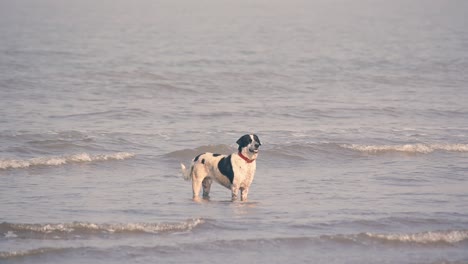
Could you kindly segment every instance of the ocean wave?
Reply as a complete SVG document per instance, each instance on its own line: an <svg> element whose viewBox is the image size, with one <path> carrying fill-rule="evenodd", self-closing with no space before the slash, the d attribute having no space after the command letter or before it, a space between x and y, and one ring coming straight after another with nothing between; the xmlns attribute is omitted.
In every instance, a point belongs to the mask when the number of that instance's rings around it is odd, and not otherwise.
<svg viewBox="0 0 468 264"><path fill-rule="evenodd" d="M224 248L227 244L231 247L246 247L268 246L279 247L301 245L323 243L336 243L346 245L359 245L363 246L374 245L380 245L384 247L406 246L410 245L417 246L429 246L433 247L442 246L454 245L468 241L468 230L442 230L438 231L430 231L415 233L406 233L396 234L373 233L367 232L365 233L353 234L322 235L317 237L313 236L295 237L260 238L241 240L229 240L217 241L216 244Z"/></svg>
<svg viewBox="0 0 468 264"><path fill-rule="evenodd" d="M260 150L261 157L290 160L306 160L306 158L315 153L317 154L325 152L329 149L333 150L338 148L336 144L324 143L289 143L291 144L275 145L271 145ZM237 151L236 145L217 144L219 145L206 145L191 149L184 149L171 152L164 155L163 157L180 160L190 160L202 153L208 152L228 155Z"/></svg>
<svg viewBox="0 0 468 264"><path fill-rule="evenodd" d="M448 244L455 244L463 241L468 240L468 230L450 230L446 231L432 231L416 233L404 234L383 234L365 233L361 235L364 237L384 242L410 243L423 244L437 244L441 243Z"/></svg>
<svg viewBox="0 0 468 264"><path fill-rule="evenodd" d="M456 245L456 244L468 241L468 230L448 230L446 231L430 231L415 233L395 233L391 234L375 233L368 232L356 234L336 235L324 235L320 237L320 240L343 244L375 245L379 244L383 246L404 246L409 245L438 247L439 246Z"/></svg>
<svg viewBox="0 0 468 264"><path fill-rule="evenodd" d="M12 223L5 222L0 224L0 234L4 234L4 238L29 238L54 239L74 237L82 237L88 235L113 234L126 233L143 233L152 234L163 233L184 232L189 231L205 222L205 220L200 218L194 218L182 222L174 223L95 223L83 222L61 223L34 224Z"/></svg>
<svg viewBox="0 0 468 264"><path fill-rule="evenodd" d="M36 166L56 166L73 163L94 162L99 161L118 160L122 160L134 157L136 154L125 152L116 152L118 153L106 154L102 154L92 155L87 153L83 153L68 155L61 156L43 157L39 157L25 160L5 159L0 159L0 169L11 169L26 168Z"/></svg>
<svg viewBox="0 0 468 264"><path fill-rule="evenodd" d="M415 144L393 145L368 145L346 144L341 144L340 147L361 152L372 153L377 153L400 152L414 154L427 154L431 153L435 151L458 152L468 152L468 144Z"/></svg>
<svg viewBox="0 0 468 264"><path fill-rule="evenodd" d="M440 230L436 231L430 231L415 233L395 233L391 234L366 232L364 233L344 234L313 236L280 237L260 238L225 240L217 240L207 243L203 243L204 247L223 248L229 247L236 248L258 248L259 246L266 247L283 247L287 246L294 247L298 245L304 245L321 243L335 243L347 245L356 245L367 246L371 244L376 245L380 245L384 247L403 246L413 245L414 246L431 246L435 247L440 246L455 245L461 243L468 242L468 230ZM186 245L189 247L195 245Z"/></svg>
<svg viewBox="0 0 468 264"><path fill-rule="evenodd" d="M12 259L25 257L41 255L49 253L55 253L62 252L68 250L65 248L53 248L49 247L51 248L40 248L28 250L10 251L6 251L4 252L0 251L0 260L3 259Z"/></svg>
<svg viewBox="0 0 468 264"><path fill-rule="evenodd" d="M316 157L320 157L326 155L349 155L351 150L362 153L375 154L395 153L414 154L429 154L437 151L441 151L455 153L468 153L468 144L426 144L422 143L416 144L383 145L359 144L353 144L326 142L310 142L300 143L295 142L286 144L266 146L260 150L260 154L262 158L280 160L305 160ZM164 157L181 161L186 160L190 160L199 154L206 152L225 154L233 153L237 150L232 146L221 144L219 145L209 145L191 149L184 149L166 153Z"/></svg>
<svg viewBox="0 0 468 264"><path fill-rule="evenodd" d="M358 245L362 246L377 245L385 247L414 246L428 246L433 247L454 245L468 241L468 230L441 230L437 231L429 231L417 233L386 234L382 233L368 233L327 235L315 236L281 237L259 238L228 240L219 240L211 242L211 247L218 247L223 248L227 247L238 248L279 247L281 248L328 243L347 245ZM203 246L210 247L206 242Z"/></svg>
<svg viewBox="0 0 468 264"><path fill-rule="evenodd" d="M135 255L143 255L164 253L166 254L170 253L177 254L183 252L190 254L190 252L202 252L206 251L215 252L219 250L245 251L280 250L288 249L292 250L297 249L301 250L317 246L319 249L328 244L338 248L347 248L351 246L366 248L370 246L382 249L422 247L433 248L444 248L468 241L468 230L449 230L445 231L430 231L418 233L388 234L370 233L326 235L319 236L275 237L262 237L239 239L210 239L206 240L202 243L198 240L192 242L186 241L175 244L165 244L138 246L123 244L113 247L99 248L101 247L76 247L69 245L62 248L43 247L34 249L24 250L20 250L0 251L0 260L5 259L10 259L49 254L61 254L65 252L79 252L81 251L94 256L102 254L117 256L118 252L130 252ZM188 230L205 222L201 219L193 219L179 224L183 226L182 230ZM180 226L174 229L180 229ZM174 230L173 226L170 230Z"/></svg>
<svg viewBox="0 0 468 264"><path fill-rule="evenodd" d="M163 156L165 157L180 160L192 159L193 158L199 154L207 152L223 154L228 154L232 153L237 150L235 148L228 145L223 144L219 144L217 145L210 145L202 146L192 149L184 149L171 152L168 153Z"/></svg>

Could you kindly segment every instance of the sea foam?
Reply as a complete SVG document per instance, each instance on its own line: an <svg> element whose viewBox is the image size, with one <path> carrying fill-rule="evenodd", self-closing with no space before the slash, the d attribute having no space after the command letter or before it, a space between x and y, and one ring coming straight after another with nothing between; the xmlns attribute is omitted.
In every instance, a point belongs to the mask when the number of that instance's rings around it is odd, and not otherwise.
<svg viewBox="0 0 468 264"><path fill-rule="evenodd" d="M0 169L9 169L26 168L36 166L57 166L72 163L92 162L99 161L118 160L122 160L134 157L136 154L125 152L116 152L118 153L105 154L91 155L93 154L83 153L69 155L46 157L40 157L29 159L24 160L10 159L0 159Z"/></svg>
<svg viewBox="0 0 468 264"><path fill-rule="evenodd" d="M425 244L442 243L453 244L461 242L468 239L468 230L450 230L446 231L431 231L418 233L398 234L381 234L365 233L364 235L372 239L377 239L382 241L395 242L410 243Z"/></svg>
<svg viewBox="0 0 468 264"><path fill-rule="evenodd" d="M397 152L409 153L420 154L426 154L431 153L435 151L460 152L468 152L468 144L415 144L393 145L369 145L347 144L342 144L341 147L361 152L374 153Z"/></svg>
<svg viewBox="0 0 468 264"><path fill-rule="evenodd" d="M4 238L17 238L15 237L29 238L39 236L43 239L49 238L48 234L51 239L61 238L65 238L69 236L80 236L100 234L127 233L146 233L150 234L163 233L186 232L206 222L201 218L192 218L181 222L165 223L108 223L73 222L69 223L50 223L38 224L16 223L0 223L0 234L4 234Z"/></svg>

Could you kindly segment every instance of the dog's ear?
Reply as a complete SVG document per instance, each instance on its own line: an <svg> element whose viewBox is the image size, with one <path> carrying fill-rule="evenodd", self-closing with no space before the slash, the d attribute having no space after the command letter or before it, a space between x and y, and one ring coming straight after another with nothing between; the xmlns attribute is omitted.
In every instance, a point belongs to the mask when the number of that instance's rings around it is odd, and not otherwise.
<svg viewBox="0 0 468 264"><path fill-rule="evenodd" d="M251 140L250 135L247 134L238 139L236 143L240 146L239 147L238 150L241 151L241 149L245 147L249 144L251 143L252 139Z"/></svg>

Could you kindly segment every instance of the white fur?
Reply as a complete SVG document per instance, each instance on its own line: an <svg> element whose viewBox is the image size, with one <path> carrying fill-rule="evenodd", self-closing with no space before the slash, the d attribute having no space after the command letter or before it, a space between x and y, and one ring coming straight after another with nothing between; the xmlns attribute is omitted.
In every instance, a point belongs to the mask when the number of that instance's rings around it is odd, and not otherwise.
<svg viewBox="0 0 468 264"><path fill-rule="evenodd" d="M254 177L256 169L256 159L258 155L258 147L262 144L254 139L254 135L246 135L243 137L250 136L251 142L247 145L242 147L240 151L243 156L253 161L249 163L240 156L237 152L230 155L221 155L210 153L204 153L196 157L192 162L190 169L187 169L184 164L181 164L182 173L185 180L192 180L193 199L198 200L201 189L203 186L203 198L208 199L211 186L213 180L225 187L231 190L232 200L237 200L239 189L241 193L241 201L246 201L248 196L249 189ZM218 165L223 158L225 158L224 163L229 156L233 174L232 184L229 177L221 172ZM242 138L237 142L239 143Z"/></svg>

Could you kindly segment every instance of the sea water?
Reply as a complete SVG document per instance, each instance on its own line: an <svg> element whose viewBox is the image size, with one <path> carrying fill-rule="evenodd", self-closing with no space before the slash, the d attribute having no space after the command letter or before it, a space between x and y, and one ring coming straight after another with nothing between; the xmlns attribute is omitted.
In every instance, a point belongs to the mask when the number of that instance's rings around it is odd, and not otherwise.
<svg viewBox="0 0 468 264"><path fill-rule="evenodd" d="M468 15L468 2L453 0L374 1L370 0L216 1L160 0L114 1L0 0L0 263L442 263L468 263ZM214 184L210 201L192 202L191 183L182 179L179 162L188 165L194 156L207 151L224 154L237 151L236 139L247 133L256 133L262 142L255 177L247 202L230 202L230 190Z"/></svg>

